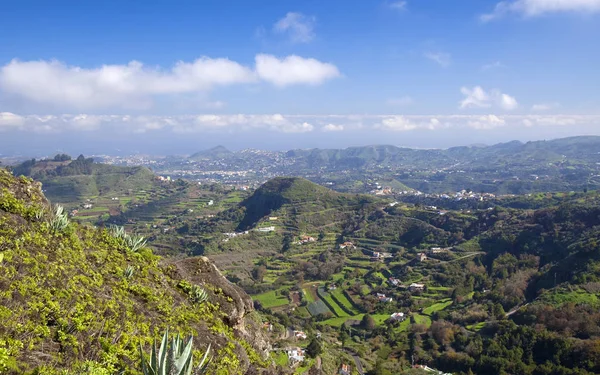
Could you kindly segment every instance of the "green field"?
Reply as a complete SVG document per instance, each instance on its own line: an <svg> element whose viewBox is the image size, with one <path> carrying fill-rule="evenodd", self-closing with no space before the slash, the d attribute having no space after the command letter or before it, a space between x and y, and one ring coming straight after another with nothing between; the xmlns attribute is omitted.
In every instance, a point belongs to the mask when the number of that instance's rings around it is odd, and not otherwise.
<svg viewBox="0 0 600 375"><path fill-rule="evenodd" d="M413 316L415 323L416 324L420 324L424 325L428 327L432 324L431 320L428 316L420 315L419 316L418 314Z"/></svg>
<svg viewBox="0 0 600 375"><path fill-rule="evenodd" d="M324 324L335 327L339 327L343 324L348 320L361 320L365 314L356 314L358 315L350 316L340 317L328 319L322 322ZM385 314L374 314L376 315L371 315L375 321L377 325L381 325L389 319L389 315Z"/></svg>
<svg viewBox="0 0 600 375"><path fill-rule="evenodd" d="M332 291L331 293L343 308L347 311L353 314L358 314L352 303L348 300L343 291L339 288L337 289Z"/></svg>
<svg viewBox="0 0 600 375"><path fill-rule="evenodd" d="M259 301L263 307L268 308L276 307L288 304L289 303L288 298L277 294L280 291L271 291L251 297L255 300Z"/></svg>
<svg viewBox="0 0 600 375"><path fill-rule="evenodd" d="M309 288L304 288L302 289L304 298L308 303L314 302L315 300L312 294L308 289Z"/></svg>
<svg viewBox="0 0 600 375"><path fill-rule="evenodd" d="M396 331L399 332L403 332L407 330L410 325L410 319L405 319L405 320L401 322L398 328L396 328Z"/></svg>
<svg viewBox="0 0 600 375"><path fill-rule="evenodd" d="M424 309L423 310L423 314L427 315L431 315L435 312L443 310L449 306L452 305L453 301L449 299L445 300L443 300L428 307Z"/></svg>
<svg viewBox="0 0 600 375"><path fill-rule="evenodd" d="M339 317L347 317L349 316L335 301L328 293L321 290L320 292L319 290L319 295L333 311L334 314Z"/></svg>

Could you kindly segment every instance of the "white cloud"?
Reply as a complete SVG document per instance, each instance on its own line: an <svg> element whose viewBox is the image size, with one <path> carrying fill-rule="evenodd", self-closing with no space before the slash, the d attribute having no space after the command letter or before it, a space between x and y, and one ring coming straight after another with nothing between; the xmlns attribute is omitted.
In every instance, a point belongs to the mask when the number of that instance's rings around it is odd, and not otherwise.
<svg viewBox="0 0 600 375"><path fill-rule="evenodd" d="M465 97L460 104L460 108L462 109L474 107L481 107L485 108L491 106L490 102L490 98L488 94L479 86L477 86L471 89L464 87L461 88L461 92Z"/></svg>
<svg viewBox="0 0 600 375"><path fill-rule="evenodd" d="M324 63L312 58L305 58L294 55L281 59L270 55L260 54L256 56L256 74L263 80L280 87L298 84L318 85L327 80L339 77L340 73L338 69L335 65L328 63Z"/></svg>
<svg viewBox="0 0 600 375"><path fill-rule="evenodd" d="M423 55L427 58L433 61L438 64L442 67L446 68L447 67L451 64L451 55L447 53L439 52L427 52Z"/></svg>
<svg viewBox="0 0 600 375"><path fill-rule="evenodd" d="M339 125L333 124L329 123L331 124L328 124L323 127L322 126L322 131L329 132L337 132L342 131L344 130L344 126L340 124Z"/></svg>
<svg viewBox="0 0 600 375"><path fill-rule="evenodd" d="M464 87L461 88L461 93L466 97L460 102L459 109L476 108L488 108L495 105L505 110L510 111L518 108L518 103L515 98L498 90L493 90L489 93L484 90L481 86L476 86L472 88Z"/></svg>
<svg viewBox="0 0 600 375"><path fill-rule="evenodd" d="M20 127L24 124L25 120L23 117L9 112L0 112L0 130L4 129L2 128L7 128Z"/></svg>
<svg viewBox="0 0 600 375"><path fill-rule="evenodd" d="M189 63L179 62L169 71L162 71L158 69L144 67L141 63L133 61L126 65L105 65L99 68L88 69L75 66L68 66L57 61L34 61L24 62L13 60L0 69L0 86L4 92L15 94L34 102L55 105L67 104L70 108L81 109L110 107L114 106L128 108L146 108L150 106L150 97L156 95L189 93L209 89L214 86L250 82L255 80L252 70L228 59L219 59L201 58Z"/></svg>
<svg viewBox="0 0 600 375"><path fill-rule="evenodd" d="M291 41L295 43L307 43L311 41L315 38L314 28L315 24L315 18L306 16L300 13L292 12L288 12L285 17L276 22L273 28L275 32L282 33L287 33L289 36Z"/></svg>
<svg viewBox="0 0 600 375"><path fill-rule="evenodd" d="M486 116L482 116L468 121L468 126L475 129L484 130L491 129L502 126L506 124L505 120L495 115L488 115Z"/></svg>
<svg viewBox="0 0 600 375"><path fill-rule="evenodd" d="M407 5L407 1L393 1L388 4L389 7L396 10L400 10L401 11L406 10Z"/></svg>
<svg viewBox="0 0 600 375"><path fill-rule="evenodd" d="M154 132L168 132L198 134L259 132L304 133L318 130L323 132L332 131L357 132L375 129L384 132L435 131L451 129L458 131L487 131L501 127L516 130L526 127L534 127L587 126L594 130L600 123L600 115L500 115L496 114L480 115L405 115L299 115L265 114L260 115L240 114L220 115L216 114L164 116L102 115L78 114L50 115L22 115L5 112L0 114L0 131L22 131L34 133L53 133L82 131L120 134Z"/></svg>
<svg viewBox="0 0 600 375"><path fill-rule="evenodd" d="M409 96L402 96L404 97L396 98L392 98L387 100L386 102L388 105L395 106L409 106L413 104L414 104L414 100Z"/></svg>
<svg viewBox="0 0 600 375"><path fill-rule="evenodd" d="M375 125L377 129L378 128L383 130L400 131L407 131L417 129L418 126L410 120L404 116L392 116L384 119L380 123Z"/></svg>
<svg viewBox="0 0 600 375"><path fill-rule="evenodd" d="M500 94L499 92L499 99L498 99L500 107L508 111L514 110L514 109L518 108L518 103L515 98L509 95L505 94Z"/></svg>
<svg viewBox="0 0 600 375"><path fill-rule="evenodd" d="M514 0L510 1L502 1L496 4L493 12L486 14L480 16L481 21L486 22L499 18L507 14L514 13L520 14L529 17L534 17L549 13L569 12L586 13L591 13L600 12L600 0Z"/></svg>
<svg viewBox="0 0 600 375"><path fill-rule="evenodd" d="M534 104L531 109L534 112L545 112L560 107L559 103L541 103L539 104Z"/></svg>
<svg viewBox="0 0 600 375"><path fill-rule="evenodd" d="M70 66L57 61L24 61L13 60L0 68L0 91L36 103L76 111L103 108L146 109L151 107L155 96L190 94L207 91L216 86L224 86L257 82L260 79L281 86L296 84L318 85L328 79L338 77L340 73L335 65L293 55L282 59L269 55L261 54L256 56L256 68L252 69L229 59L203 57L191 62L178 62L169 70L144 66L141 62L133 61L125 65L106 65L96 68L85 68L77 66ZM213 107L220 107L223 103L213 102Z"/></svg>

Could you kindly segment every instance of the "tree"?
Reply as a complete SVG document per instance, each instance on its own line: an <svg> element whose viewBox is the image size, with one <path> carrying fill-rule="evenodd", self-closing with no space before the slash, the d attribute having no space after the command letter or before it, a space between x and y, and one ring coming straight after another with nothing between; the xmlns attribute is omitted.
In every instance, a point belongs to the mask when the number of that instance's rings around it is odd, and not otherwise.
<svg viewBox="0 0 600 375"><path fill-rule="evenodd" d="M326 235L324 231L322 229L319 233L318 237L318 241L323 241L325 239Z"/></svg>
<svg viewBox="0 0 600 375"><path fill-rule="evenodd" d="M267 271L266 267L264 265L260 265L255 267L252 272L253 277L257 282L262 283L265 275L266 275Z"/></svg>
<svg viewBox="0 0 600 375"><path fill-rule="evenodd" d="M308 356L314 358L321 354L323 350L320 340L315 337L313 337L310 342L306 349L306 352Z"/></svg>
<svg viewBox="0 0 600 375"><path fill-rule="evenodd" d="M58 154L54 156L53 160L56 161L67 161L71 160L71 156L70 156L66 154Z"/></svg>
<svg viewBox="0 0 600 375"><path fill-rule="evenodd" d="M369 314L365 314L362 319L361 323L361 327L366 330L370 331L376 328L376 323L372 316Z"/></svg>
<svg viewBox="0 0 600 375"><path fill-rule="evenodd" d="M290 250L293 240L293 238L291 234L287 233L284 236L282 244L282 253L284 253Z"/></svg>

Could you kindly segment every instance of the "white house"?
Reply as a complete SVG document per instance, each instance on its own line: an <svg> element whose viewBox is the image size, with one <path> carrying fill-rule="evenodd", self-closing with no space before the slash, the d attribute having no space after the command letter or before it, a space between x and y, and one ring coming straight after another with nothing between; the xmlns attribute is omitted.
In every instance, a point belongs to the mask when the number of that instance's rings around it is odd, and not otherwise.
<svg viewBox="0 0 600 375"><path fill-rule="evenodd" d="M288 360L293 363L297 362L301 362L304 361L305 355L305 350L304 350L300 348L291 348L287 350Z"/></svg>
<svg viewBox="0 0 600 375"><path fill-rule="evenodd" d="M425 287L424 284L416 283L412 283L411 285L410 283L409 290L412 291L422 291L424 288Z"/></svg>
<svg viewBox="0 0 600 375"><path fill-rule="evenodd" d="M393 321L404 321L406 318L405 314L401 312L398 312L391 314L390 319Z"/></svg>
<svg viewBox="0 0 600 375"><path fill-rule="evenodd" d="M294 335L297 339L301 339L303 340L307 339L307 336L305 332L301 331L294 331Z"/></svg>
<svg viewBox="0 0 600 375"><path fill-rule="evenodd" d="M262 232L268 232L275 231L275 227L273 226L270 226L266 227L258 228L255 230Z"/></svg>

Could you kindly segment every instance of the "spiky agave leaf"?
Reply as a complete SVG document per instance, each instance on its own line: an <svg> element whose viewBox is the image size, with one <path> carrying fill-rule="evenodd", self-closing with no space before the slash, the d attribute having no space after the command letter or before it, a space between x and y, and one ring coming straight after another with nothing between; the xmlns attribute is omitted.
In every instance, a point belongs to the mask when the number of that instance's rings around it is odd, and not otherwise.
<svg viewBox="0 0 600 375"><path fill-rule="evenodd" d="M143 236L133 236L127 235L126 240L127 245L130 251L135 252L137 252L145 246L147 242L144 238Z"/></svg>
<svg viewBox="0 0 600 375"><path fill-rule="evenodd" d="M50 221L50 227L54 233L62 232L69 224L68 215L64 212L64 208L60 205L56 205L54 210L52 219Z"/></svg>
<svg viewBox="0 0 600 375"><path fill-rule="evenodd" d="M150 359L149 363L144 354L140 344L141 364L141 370L144 375L189 375L204 374L210 362L208 358L211 346L209 345L198 367L194 371L193 362L193 340L191 336L186 342L182 339L179 334L173 338L169 345L168 340L168 329L163 336L160 347L157 351L156 340L151 348Z"/></svg>
<svg viewBox="0 0 600 375"><path fill-rule="evenodd" d="M204 289L197 285L193 285L189 293L190 293L190 297L193 303L201 303L205 302L208 298L208 294L207 293Z"/></svg>
<svg viewBox="0 0 600 375"><path fill-rule="evenodd" d="M135 271L135 268L130 265L128 265L126 269L123 271L123 275L126 279L130 279L132 278Z"/></svg>

